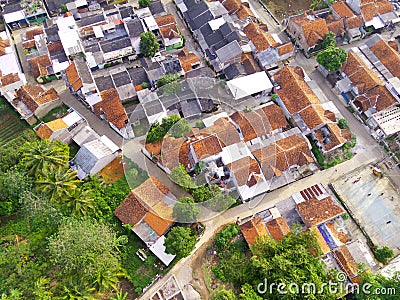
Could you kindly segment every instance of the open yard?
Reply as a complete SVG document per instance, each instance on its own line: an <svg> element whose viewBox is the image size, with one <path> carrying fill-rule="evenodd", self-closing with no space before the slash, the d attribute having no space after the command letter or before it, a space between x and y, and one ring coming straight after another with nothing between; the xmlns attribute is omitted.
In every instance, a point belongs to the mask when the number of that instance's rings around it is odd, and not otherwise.
<svg viewBox="0 0 400 300"><path fill-rule="evenodd" d="M0 97L0 147L6 146L8 144L12 141L17 144L16 146L23 144L26 141L31 140L36 138L36 135L33 131L24 120L21 120L17 112L15 112L8 102L2 97Z"/></svg>
<svg viewBox="0 0 400 300"><path fill-rule="evenodd" d="M312 2L311 0L263 0L261 1L268 5L267 6L268 8L276 18L280 21L281 21L291 15L299 14L300 13L310 8L310 6Z"/></svg>
<svg viewBox="0 0 400 300"><path fill-rule="evenodd" d="M392 185L387 177L379 178L373 174L371 168L367 167L366 168L354 170L333 183L334 188L341 198L345 205L350 211L354 218L365 231L373 243L380 247L387 246L394 250L395 254L399 253L400 237L398 233L400 230L400 198L398 192Z"/></svg>

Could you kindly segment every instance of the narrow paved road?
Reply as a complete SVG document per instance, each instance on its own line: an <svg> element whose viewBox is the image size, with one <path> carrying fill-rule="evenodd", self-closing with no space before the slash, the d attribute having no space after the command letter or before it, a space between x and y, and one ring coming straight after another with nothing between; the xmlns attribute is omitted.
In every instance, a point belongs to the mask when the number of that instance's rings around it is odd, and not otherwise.
<svg viewBox="0 0 400 300"><path fill-rule="evenodd" d="M60 95L62 102L68 106L73 108L86 119L89 125L100 135L106 135L110 139L118 146L122 149L122 144L123 140L121 136L111 128L107 122L98 118L95 114L80 101L67 90L64 90Z"/></svg>

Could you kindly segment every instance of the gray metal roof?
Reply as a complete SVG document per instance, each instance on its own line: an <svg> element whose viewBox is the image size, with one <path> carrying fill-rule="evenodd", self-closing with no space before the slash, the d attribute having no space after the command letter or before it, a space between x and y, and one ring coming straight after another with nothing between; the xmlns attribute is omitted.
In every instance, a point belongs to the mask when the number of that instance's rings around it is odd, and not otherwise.
<svg viewBox="0 0 400 300"><path fill-rule="evenodd" d="M97 87L100 92L113 88L114 88L114 85L112 79L110 75L105 75L94 78L95 82Z"/></svg>
<svg viewBox="0 0 400 300"><path fill-rule="evenodd" d="M160 0L156 1L152 1L149 6L150 11L152 14L153 15L161 14L165 12L164 6Z"/></svg>
<svg viewBox="0 0 400 300"><path fill-rule="evenodd" d="M216 51L216 54L222 63L225 63L232 59L236 57L241 56L242 52L242 50L240 46L236 40L235 40L221 48Z"/></svg>
<svg viewBox="0 0 400 300"><path fill-rule="evenodd" d="M172 59L168 60L164 60L162 63L163 66L167 74L168 73L177 73L181 71L182 71L182 67L180 63L179 59Z"/></svg>
<svg viewBox="0 0 400 300"><path fill-rule="evenodd" d="M184 118L188 118L197 116L201 115L201 109L196 99L193 99L189 100L185 100L180 102L181 106L182 113L184 117Z"/></svg>
<svg viewBox="0 0 400 300"><path fill-rule="evenodd" d="M78 21L76 23L78 27L85 27L90 25L99 23L106 20L103 14L101 13L102 14L98 14L90 16L89 16Z"/></svg>
<svg viewBox="0 0 400 300"><path fill-rule="evenodd" d="M130 39L127 37L123 37L121 38L117 38L110 40L101 41L99 44L101 49L104 52L102 53L107 53L129 47L133 46L132 45Z"/></svg>
<svg viewBox="0 0 400 300"><path fill-rule="evenodd" d="M140 67L136 68L131 68L127 70L134 86L140 85L141 84L145 82L149 82L145 69L143 67Z"/></svg>
<svg viewBox="0 0 400 300"><path fill-rule="evenodd" d="M129 37L136 37L140 36L141 33L145 32L145 30L141 20L139 18L135 18L125 22Z"/></svg>

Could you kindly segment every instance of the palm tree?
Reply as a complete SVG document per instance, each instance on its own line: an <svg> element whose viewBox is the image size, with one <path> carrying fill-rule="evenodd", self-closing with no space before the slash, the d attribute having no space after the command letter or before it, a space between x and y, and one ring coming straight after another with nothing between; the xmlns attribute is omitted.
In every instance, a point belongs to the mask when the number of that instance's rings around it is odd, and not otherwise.
<svg viewBox="0 0 400 300"><path fill-rule="evenodd" d="M57 168L52 168L40 176L36 183L36 189L48 195L53 202L57 199L64 199L69 195L67 194L77 188L78 184L82 182L82 181L76 178L76 171L73 171L60 166L56 167Z"/></svg>
<svg viewBox="0 0 400 300"><path fill-rule="evenodd" d="M64 286L63 296L62 299L71 300L91 300L98 299L98 295L94 294L93 295L94 289L90 288L85 285L86 284L78 285L71 285L71 284L68 286Z"/></svg>
<svg viewBox="0 0 400 300"><path fill-rule="evenodd" d="M104 269L99 271L92 285L96 288L95 289L100 292L109 291L112 289L117 290L117 287L119 280L118 278L124 275L124 274L117 269L115 270Z"/></svg>
<svg viewBox="0 0 400 300"><path fill-rule="evenodd" d="M32 142L28 142L23 145L20 150L22 158L22 164L27 170L30 175L39 174L45 173L50 167L67 166L69 158L69 151L68 146L60 142L56 142L52 141L45 139L47 140L40 140Z"/></svg>
<svg viewBox="0 0 400 300"><path fill-rule="evenodd" d="M91 211L94 210L94 200L89 190L83 188L74 189L70 190L66 196L62 200L71 215L77 217L77 218L85 216Z"/></svg>
<svg viewBox="0 0 400 300"><path fill-rule="evenodd" d="M128 295L128 294L126 291L123 295L122 292L121 290L120 292L116 293L116 296L109 299L112 300L126 300L126 299Z"/></svg>

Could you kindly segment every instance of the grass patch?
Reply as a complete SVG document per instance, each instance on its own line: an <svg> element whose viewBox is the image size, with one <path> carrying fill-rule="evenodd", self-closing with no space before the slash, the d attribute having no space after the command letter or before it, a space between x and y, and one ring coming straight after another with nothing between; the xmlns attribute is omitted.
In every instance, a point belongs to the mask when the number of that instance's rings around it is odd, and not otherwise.
<svg viewBox="0 0 400 300"><path fill-rule="evenodd" d="M66 114L69 108L67 105L63 104L62 105L53 109L45 116L40 120L46 123L54 120L59 118L65 114Z"/></svg>

